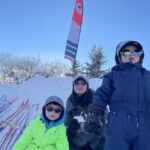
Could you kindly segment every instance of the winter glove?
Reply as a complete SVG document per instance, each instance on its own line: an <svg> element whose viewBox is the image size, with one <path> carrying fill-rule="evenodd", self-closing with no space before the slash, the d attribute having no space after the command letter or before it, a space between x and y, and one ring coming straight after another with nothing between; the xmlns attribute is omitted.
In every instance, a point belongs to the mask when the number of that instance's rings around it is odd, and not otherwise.
<svg viewBox="0 0 150 150"><path fill-rule="evenodd" d="M88 115L86 120L83 126L85 132L89 134L93 133L97 128L99 124L98 116L94 114L89 114L91 115Z"/></svg>
<svg viewBox="0 0 150 150"><path fill-rule="evenodd" d="M91 114L97 114L95 115L103 117L105 113L105 111L99 106L95 104L90 104L88 107L88 113Z"/></svg>
<svg viewBox="0 0 150 150"><path fill-rule="evenodd" d="M76 134L78 129L80 128L80 124L79 124L77 119L73 119L71 123L70 122L68 129L70 134L71 133L72 134Z"/></svg>

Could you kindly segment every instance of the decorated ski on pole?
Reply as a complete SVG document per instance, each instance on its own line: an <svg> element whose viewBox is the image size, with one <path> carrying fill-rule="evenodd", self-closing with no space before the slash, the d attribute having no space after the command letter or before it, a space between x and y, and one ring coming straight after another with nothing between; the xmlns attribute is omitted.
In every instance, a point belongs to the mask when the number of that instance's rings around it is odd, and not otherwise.
<svg viewBox="0 0 150 150"><path fill-rule="evenodd" d="M66 45L65 54L64 58L65 58L73 62L76 60L76 57L78 46L80 35L82 22L83 16L83 0L76 0L75 5L74 11L72 19L71 26L68 37Z"/></svg>

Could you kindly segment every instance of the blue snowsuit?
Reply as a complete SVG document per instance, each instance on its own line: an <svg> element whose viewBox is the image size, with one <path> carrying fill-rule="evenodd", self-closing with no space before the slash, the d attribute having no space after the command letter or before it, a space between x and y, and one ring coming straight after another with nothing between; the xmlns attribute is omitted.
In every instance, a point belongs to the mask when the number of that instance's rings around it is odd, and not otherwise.
<svg viewBox="0 0 150 150"><path fill-rule="evenodd" d="M106 132L106 141L105 150L150 150L150 72L143 68L140 63L135 64L127 63L122 63L124 64L119 64L114 67L111 72L104 76L102 86L98 88L94 97L94 104L98 104L101 108L105 109L108 104L110 108L110 112L107 117Z"/></svg>

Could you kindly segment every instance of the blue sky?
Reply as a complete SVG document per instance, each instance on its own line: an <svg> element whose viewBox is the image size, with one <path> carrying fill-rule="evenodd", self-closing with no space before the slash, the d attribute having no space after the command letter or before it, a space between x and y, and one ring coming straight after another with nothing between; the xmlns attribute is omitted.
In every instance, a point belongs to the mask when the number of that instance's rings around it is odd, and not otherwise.
<svg viewBox="0 0 150 150"><path fill-rule="evenodd" d="M0 0L0 52L10 53L14 56L33 56L35 57L40 56L44 60L49 60L60 59L68 63L70 62L67 60L63 59L64 55L65 46L71 22L74 6L75 0ZM149 18L150 10L150 1L148 0L84 0L84 15L77 56L77 60L78 60L82 63L89 61L89 53L94 45L98 46L102 45L107 62L105 67L112 67L115 63L114 59L115 49L117 45L120 41L127 40L136 40L142 43L145 53L144 66L150 70L150 46L149 42L150 30L150 22Z"/></svg>

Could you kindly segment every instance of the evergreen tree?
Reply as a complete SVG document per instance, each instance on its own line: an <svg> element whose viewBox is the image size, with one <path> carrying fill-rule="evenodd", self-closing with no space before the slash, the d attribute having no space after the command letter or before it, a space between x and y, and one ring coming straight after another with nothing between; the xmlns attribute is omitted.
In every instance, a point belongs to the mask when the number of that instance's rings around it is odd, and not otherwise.
<svg viewBox="0 0 150 150"><path fill-rule="evenodd" d="M103 63L104 65L105 61L106 63L104 54L103 49L104 48L100 47L92 46L94 47L91 49L91 54L90 52L89 57L91 62L90 63L86 63L85 70L85 72L88 78L92 78L101 77L104 73L106 71L102 70Z"/></svg>
<svg viewBox="0 0 150 150"><path fill-rule="evenodd" d="M72 76L76 76L78 73L82 73L83 72L82 69L83 68L79 61L75 60L77 61L72 62L71 64L71 68Z"/></svg>

